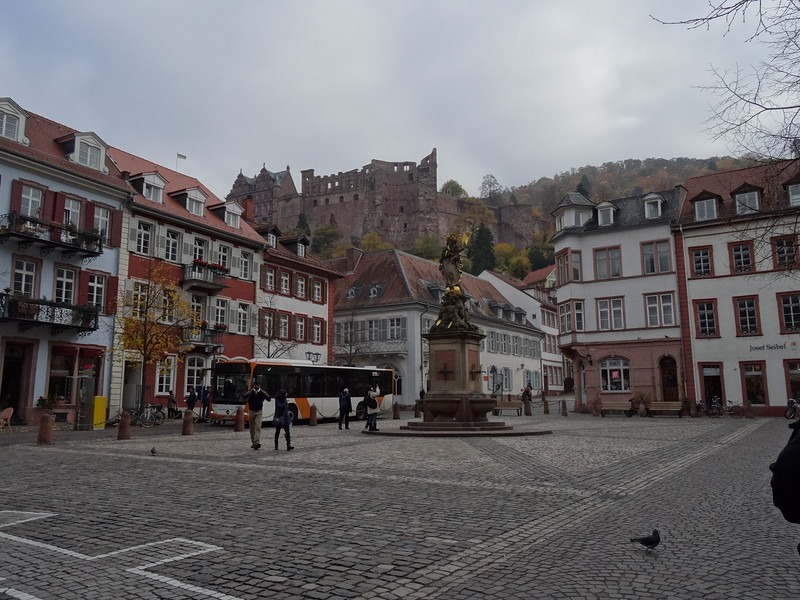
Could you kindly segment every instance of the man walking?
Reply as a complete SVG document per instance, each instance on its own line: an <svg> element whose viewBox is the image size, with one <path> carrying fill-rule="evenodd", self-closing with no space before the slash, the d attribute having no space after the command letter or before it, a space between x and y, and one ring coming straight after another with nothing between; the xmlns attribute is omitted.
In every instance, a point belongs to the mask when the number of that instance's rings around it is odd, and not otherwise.
<svg viewBox="0 0 800 600"><path fill-rule="evenodd" d="M263 404L266 401L270 401L271 399L268 393L261 389L259 382L255 382L252 389L247 392L244 397L248 404L249 420L249 427L251 442L251 447L255 450L261 449L260 438L262 420Z"/></svg>

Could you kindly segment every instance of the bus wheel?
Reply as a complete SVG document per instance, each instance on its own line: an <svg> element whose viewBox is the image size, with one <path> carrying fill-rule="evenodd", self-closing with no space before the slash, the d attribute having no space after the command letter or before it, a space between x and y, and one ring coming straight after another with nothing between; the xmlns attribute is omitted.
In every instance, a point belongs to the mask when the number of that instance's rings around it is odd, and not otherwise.
<svg viewBox="0 0 800 600"><path fill-rule="evenodd" d="M289 405L288 409L290 417L290 421L294 424L298 423L298 418L299 420L298 413L299 415L298 409L296 405Z"/></svg>
<svg viewBox="0 0 800 600"><path fill-rule="evenodd" d="M362 420L366 418L366 408L364 402L362 401L363 402L359 402L356 408L356 419L358 420Z"/></svg>

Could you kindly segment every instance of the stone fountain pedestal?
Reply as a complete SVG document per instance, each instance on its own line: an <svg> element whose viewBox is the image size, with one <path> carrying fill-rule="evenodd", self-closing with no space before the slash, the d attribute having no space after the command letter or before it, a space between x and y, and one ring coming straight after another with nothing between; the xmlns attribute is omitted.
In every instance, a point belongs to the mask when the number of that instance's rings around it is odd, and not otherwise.
<svg viewBox="0 0 800 600"><path fill-rule="evenodd" d="M483 376L480 365L480 342L485 336L473 330L446 330L423 334L429 343L430 387L423 400L417 402L423 417L423 422L412 421L400 429L419 431L442 431L455 432L462 431L485 432L507 431L513 428L500 421L489 421L487 415L495 408L496 399L482 392Z"/></svg>

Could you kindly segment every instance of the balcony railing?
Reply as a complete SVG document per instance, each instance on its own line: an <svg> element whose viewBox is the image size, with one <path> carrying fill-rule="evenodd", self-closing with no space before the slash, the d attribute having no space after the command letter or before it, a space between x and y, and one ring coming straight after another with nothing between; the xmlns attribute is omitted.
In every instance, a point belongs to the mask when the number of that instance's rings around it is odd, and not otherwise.
<svg viewBox="0 0 800 600"><path fill-rule="evenodd" d="M7 292L0 292L0 322L18 322L20 331L29 329L35 326L51 326L54 335L68 330L72 330L80 334L86 334L98 329L99 319L99 309L95 306L80 306L39 299L21 297L15 294Z"/></svg>
<svg viewBox="0 0 800 600"><path fill-rule="evenodd" d="M25 216L15 211L0 215L0 241L7 239L16 239L20 250L24 250L31 246L38 246L43 249L50 248L58 248L62 250L64 256L77 255L84 257L96 257L103 253L103 235L98 232L83 232L71 225L45 221L33 217Z"/></svg>
<svg viewBox="0 0 800 600"><path fill-rule="evenodd" d="M183 286L187 291L194 290L201 290L210 293L217 293L227 287L224 280L225 276L224 272L217 269L202 265L194 264L189 265L184 265L183 274Z"/></svg>
<svg viewBox="0 0 800 600"><path fill-rule="evenodd" d="M195 345L216 345L220 344L224 331L216 328L198 326L200 327L184 327L182 334L183 342Z"/></svg>

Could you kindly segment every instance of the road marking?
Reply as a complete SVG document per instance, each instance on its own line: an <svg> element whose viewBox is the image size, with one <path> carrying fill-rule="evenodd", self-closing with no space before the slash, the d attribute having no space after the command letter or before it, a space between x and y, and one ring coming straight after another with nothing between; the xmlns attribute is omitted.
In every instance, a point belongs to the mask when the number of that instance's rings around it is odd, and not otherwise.
<svg viewBox="0 0 800 600"><path fill-rule="evenodd" d="M224 549L222 547L184 538L177 537L141 544L96 555L88 555L51 544L6 533L0 531L0 538L59 554L83 561L96 561L128 553L133 553L143 550L173 544L178 547L174 551L163 558L125 569L125 572L140 576L199 595L207 596L220 600L241 600L243 599L150 572L149 569L173 562ZM6 527L49 517L58 516L54 513L41 513L6 510L0 510L0 527ZM35 596L9 588L0 588L0 592L19 600L41 600Z"/></svg>

